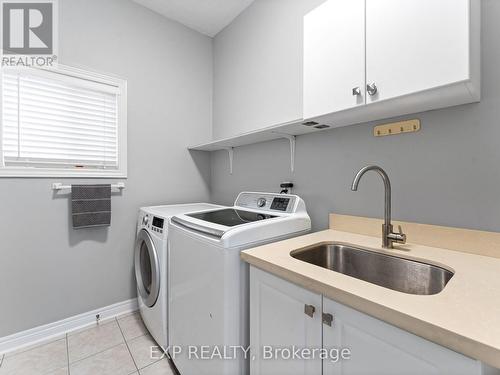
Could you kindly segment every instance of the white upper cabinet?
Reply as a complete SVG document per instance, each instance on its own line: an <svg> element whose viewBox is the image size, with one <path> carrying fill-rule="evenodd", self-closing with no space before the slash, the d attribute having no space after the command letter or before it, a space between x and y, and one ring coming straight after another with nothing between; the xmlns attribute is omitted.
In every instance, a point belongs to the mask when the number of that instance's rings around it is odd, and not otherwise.
<svg viewBox="0 0 500 375"><path fill-rule="evenodd" d="M356 123L479 101L480 97L480 0L328 0L304 17L304 89L303 110L305 119L314 119L332 126L343 126ZM352 88L361 87L359 95L353 96Z"/></svg>
<svg viewBox="0 0 500 375"><path fill-rule="evenodd" d="M304 119L365 104L365 0L330 0L313 10L304 17L304 89Z"/></svg>
<svg viewBox="0 0 500 375"><path fill-rule="evenodd" d="M368 84L375 84L378 89L377 95L367 96L367 102L388 99L468 80L470 79L469 46L470 14L469 0L366 0L366 71Z"/></svg>
<svg viewBox="0 0 500 375"><path fill-rule="evenodd" d="M238 18L214 38L213 139L229 147L277 138L277 134L299 135L328 127L337 127L480 101L480 20L481 0L307 0L293 1L255 1ZM315 121L321 127L303 126L304 121L313 126Z"/></svg>

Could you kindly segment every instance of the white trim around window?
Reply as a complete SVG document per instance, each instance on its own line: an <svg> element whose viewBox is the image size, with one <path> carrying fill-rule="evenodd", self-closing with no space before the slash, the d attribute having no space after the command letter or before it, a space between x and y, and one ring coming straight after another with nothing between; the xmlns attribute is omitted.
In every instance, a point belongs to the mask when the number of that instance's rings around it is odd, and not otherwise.
<svg viewBox="0 0 500 375"><path fill-rule="evenodd" d="M0 78L0 93L1 97L0 114L0 177L45 177L98 178L127 178L127 82L119 78L69 66L59 65L55 68L47 69L21 68L3 68ZM65 92L53 90L43 85L44 80L52 80L65 86L70 90L76 83L77 88L92 94L94 91L112 99L111 104L111 120L104 121L103 128L109 124L105 121L111 121L112 126L111 135L101 142L111 145L109 156L105 151L104 159L93 163L86 160L82 163L76 162L70 158L66 161L64 157L51 159L51 154L58 155L51 149L46 159L31 157L29 152L18 157L8 148L3 149L6 143L12 149L12 142L18 142L21 148L21 139L8 140L7 136L12 139L16 120L22 127L21 114L12 107L12 103L15 99L15 92L4 96L4 71L12 78L12 74L16 74L20 77L28 76L26 100L27 116L30 129L27 133L27 138L32 137L26 148L30 150L34 147L31 140L39 138L46 148L52 144L52 137L43 128L44 123L57 134L53 144L55 149L68 147L68 154L81 154L77 150L81 148L84 154L92 153L84 146L88 144L95 148L95 136L82 137L81 141L70 134L73 130L66 134L63 124L67 123L67 117L57 117L61 112L61 103L56 102ZM96 110L91 104L96 101L91 97L87 102L77 103L76 108L83 107L82 112ZM47 102L40 106L38 92L49 92ZM10 108L3 113L4 100L10 101ZM69 107L70 117L75 113L73 101ZM78 108L76 123L82 122L79 117L84 116ZM75 132L84 131L93 132L87 129L76 129ZM65 144L65 137L72 140ZM33 77L34 81L30 82L28 77ZM89 126L96 126L91 120ZM76 127L70 121L69 127ZM38 112L41 119L36 118ZM89 102L90 109L86 108ZM6 78L5 88L8 82ZM12 115L8 115L8 110Z"/></svg>

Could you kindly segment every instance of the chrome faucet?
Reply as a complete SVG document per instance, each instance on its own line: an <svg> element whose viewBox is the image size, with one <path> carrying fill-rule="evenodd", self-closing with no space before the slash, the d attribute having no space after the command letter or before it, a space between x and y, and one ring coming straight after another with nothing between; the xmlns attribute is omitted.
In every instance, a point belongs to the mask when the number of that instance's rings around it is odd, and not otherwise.
<svg viewBox="0 0 500 375"><path fill-rule="evenodd" d="M399 233L393 232L393 227L391 223L391 186L389 178L386 172L381 167L372 165L373 166L367 166L361 169L356 175L353 181L351 188L352 191L357 191L360 179L367 172L371 170L377 172L383 179L385 191L385 199L384 222L382 229L382 247L392 249L394 242L403 244L406 243L406 235L402 231L401 226L399 226Z"/></svg>

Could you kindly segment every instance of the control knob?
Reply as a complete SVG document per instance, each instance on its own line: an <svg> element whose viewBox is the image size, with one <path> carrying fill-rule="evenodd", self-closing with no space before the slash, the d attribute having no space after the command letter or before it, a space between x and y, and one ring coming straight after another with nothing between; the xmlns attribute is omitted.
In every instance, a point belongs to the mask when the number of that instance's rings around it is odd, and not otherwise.
<svg viewBox="0 0 500 375"><path fill-rule="evenodd" d="M147 226L149 222L149 216L147 215L145 215L142 220L142 222L143 226Z"/></svg>
<svg viewBox="0 0 500 375"><path fill-rule="evenodd" d="M259 198L257 202L257 206L260 207L264 207L266 204L266 199L264 198Z"/></svg>

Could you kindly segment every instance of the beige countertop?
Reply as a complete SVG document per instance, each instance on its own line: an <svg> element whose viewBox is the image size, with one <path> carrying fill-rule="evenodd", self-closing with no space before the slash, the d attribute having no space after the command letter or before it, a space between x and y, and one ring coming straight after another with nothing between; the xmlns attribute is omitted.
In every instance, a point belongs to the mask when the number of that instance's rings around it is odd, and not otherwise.
<svg viewBox="0 0 500 375"><path fill-rule="evenodd" d="M500 369L500 259L439 248L415 244L405 244L393 250L382 250L380 238L329 229L315 233L250 249L242 252L242 259L255 266L296 284L375 317L434 342ZM443 291L435 295L426 296L405 294L382 287L294 259L290 256L290 252L319 242L342 242L370 248L375 251L434 264L451 270L455 273Z"/></svg>

